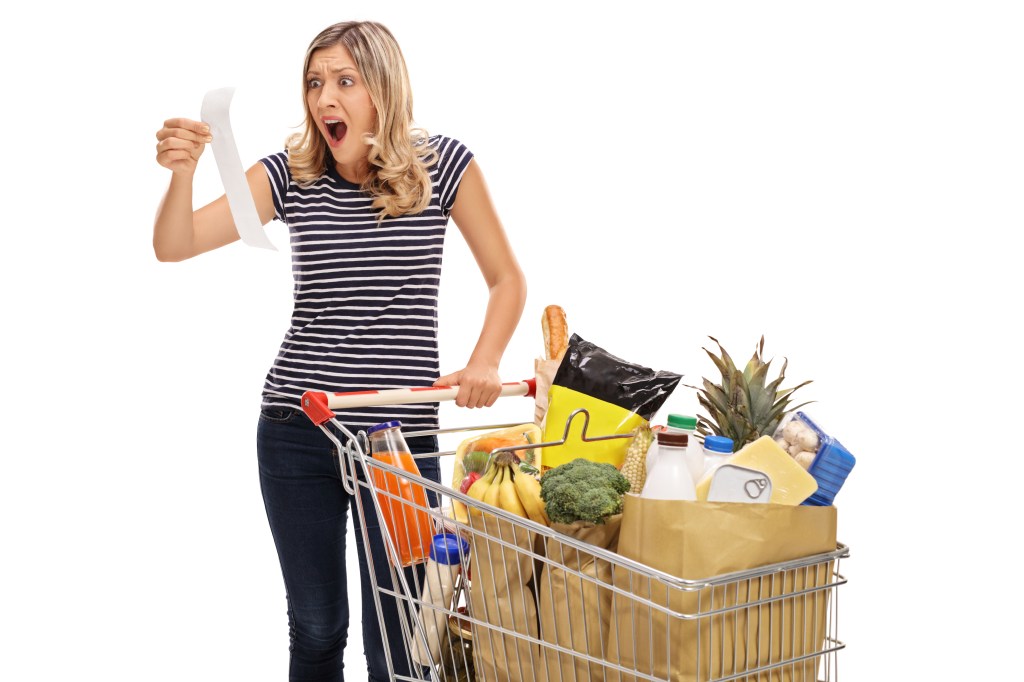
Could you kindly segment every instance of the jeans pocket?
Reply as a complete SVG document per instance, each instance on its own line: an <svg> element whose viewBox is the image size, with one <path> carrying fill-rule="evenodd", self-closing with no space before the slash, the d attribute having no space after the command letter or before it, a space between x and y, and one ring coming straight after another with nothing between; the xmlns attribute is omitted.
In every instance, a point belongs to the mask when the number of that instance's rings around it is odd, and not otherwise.
<svg viewBox="0 0 1024 682"><path fill-rule="evenodd" d="M296 410L286 408L270 406L262 406L260 412L260 419L266 421L274 423L286 423L292 420L298 413Z"/></svg>

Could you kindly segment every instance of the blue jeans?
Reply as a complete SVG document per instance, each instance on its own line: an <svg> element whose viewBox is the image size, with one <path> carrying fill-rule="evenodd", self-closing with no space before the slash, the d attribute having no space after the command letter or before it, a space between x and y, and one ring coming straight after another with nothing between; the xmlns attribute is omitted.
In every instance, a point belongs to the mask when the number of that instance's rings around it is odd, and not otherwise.
<svg viewBox="0 0 1024 682"><path fill-rule="evenodd" d="M343 653L347 639L349 612L346 585L346 529L351 496L343 489L335 445L300 411L276 408L262 408L259 421L257 443L261 490L285 582L290 632L290 681L344 682ZM369 680L379 682L390 681L358 515L353 513L361 585L363 641ZM388 559L369 490L360 489L378 587L391 587ZM392 662L397 675L409 675L408 660L395 600L383 594L381 599ZM412 453L437 452L437 436L406 439ZM437 482L441 478L437 457L416 459L423 477ZM407 569L407 580L414 581L412 571L424 568ZM429 504L437 505L432 492L428 491Z"/></svg>

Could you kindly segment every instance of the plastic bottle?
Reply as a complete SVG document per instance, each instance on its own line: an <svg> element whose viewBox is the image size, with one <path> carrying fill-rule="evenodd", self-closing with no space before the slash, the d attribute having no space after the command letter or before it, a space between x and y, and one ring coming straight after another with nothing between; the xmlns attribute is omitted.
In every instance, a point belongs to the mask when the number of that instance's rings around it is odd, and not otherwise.
<svg viewBox="0 0 1024 682"><path fill-rule="evenodd" d="M661 431L656 434L658 451L657 459L647 479L641 494L643 498L670 500L696 500L695 486L686 459L686 449L688 442L688 435L684 433L675 433L667 431Z"/></svg>
<svg viewBox="0 0 1024 682"><path fill-rule="evenodd" d="M728 437L711 435L705 437L703 446L704 456L704 466L702 475L697 478L698 482L716 468L733 454L733 449L734 441Z"/></svg>
<svg viewBox="0 0 1024 682"><path fill-rule="evenodd" d="M693 416L670 414L667 421L668 430L685 433L688 437L688 442L686 456L688 467L695 484L703 476L705 461L703 447L696 437L697 418Z"/></svg>
<svg viewBox="0 0 1024 682"><path fill-rule="evenodd" d="M656 431L652 433L653 439L648 448L645 461L646 473L646 478L649 479L652 471L657 460L659 450L658 452L657 434L661 431Z"/></svg>
<svg viewBox="0 0 1024 682"><path fill-rule="evenodd" d="M470 546L466 540L448 532L433 536L429 557L425 567L425 583L420 597L421 601L434 607L420 606L420 618L425 632L427 643L426 647L418 633L414 632L413 658L418 663L425 666L438 664L442 636L447 630L448 611L453 610L452 599L454 594L456 577L460 570L462 563L468 556Z"/></svg>
<svg viewBox="0 0 1024 682"><path fill-rule="evenodd" d="M433 523L427 511L429 506L423 486L378 468L372 468L372 480L388 532L398 551L400 564L406 566L421 562L428 557L434 532ZM390 421L367 428L372 458L419 476L420 472L400 430L401 424L397 421Z"/></svg>
<svg viewBox="0 0 1024 682"><path fill-rule="evenodd" d="M668 414L667 424L664 430L671 433L685 433L688 437L688 441L686 457L688 468L695 483L699 481L704 469L704 456L703 449L696 437L697 418L693 416L674 414ZM658 449L655 441L648 450L646 463L648 476L650 476L658 455Z"/></svg>

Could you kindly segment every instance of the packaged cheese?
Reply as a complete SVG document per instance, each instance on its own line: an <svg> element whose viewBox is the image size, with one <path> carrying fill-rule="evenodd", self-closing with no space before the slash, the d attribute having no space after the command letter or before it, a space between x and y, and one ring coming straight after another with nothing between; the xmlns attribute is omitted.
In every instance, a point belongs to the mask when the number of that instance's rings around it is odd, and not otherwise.
<svg viewBox="0 0 1024 682"><path fill-rule="evenodd" d="M814 478L809 474L784 450L769 436L763 436L742 448L722 463L760 472L769 478L771 494L767 502L779 504L799 505L816 491L818 486ZM720 468L707 473L698 484L696 490L698 501L707 501L712 479Z"/></svg>

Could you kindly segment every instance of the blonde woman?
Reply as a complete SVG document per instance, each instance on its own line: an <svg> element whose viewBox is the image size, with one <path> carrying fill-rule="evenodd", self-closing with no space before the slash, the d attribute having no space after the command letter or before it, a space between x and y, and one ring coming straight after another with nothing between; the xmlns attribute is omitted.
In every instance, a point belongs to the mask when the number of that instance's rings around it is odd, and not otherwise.
<svg viewBox="0 0 1024 682"><path fill-rule="evenodd" d="M349 620L345 560L346 521L350 500L338 479L332 443L297 408L304 390L332 392L423 385L459 385L457 405L472 408L492 405L500 391L498 365L525 306L525 280L487 192L482 172L466 147L450 137L427 137L413 126L412 96L404 59L394 36L375 22L346 22L326 28L310 43L302 70L306 127L288 141L286 151L263 158L246 172L262 223L277 219L289 228L295 285L293 318L264 384L257 436L261 490L285 581L291 642L290 680L343 680L343 656ZM157 134L157 162L172 171L170 185L156 216L153 245L159 261L181 261L238 240L226 196L193 211L192 183L196 165L211 136L203 123L177 117L167 121ZM490 292L479 338L464 368L439 378L436 311L444 232L450 215L473 252ZM363 639L370 681L390 679L367 569L366 552L371 551L375 566L386 566L386 554L379 542L366 549L354 514L361 581ZM437 404L343 410L338 418L353 431L398 418L406 430L437 428ZM393 601L384 611L394 675L420 675L410 670ZM413 453L437 451L436 437L408 439ZM418 459L423 476L439 481L437 458Z"/></svg>

